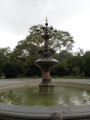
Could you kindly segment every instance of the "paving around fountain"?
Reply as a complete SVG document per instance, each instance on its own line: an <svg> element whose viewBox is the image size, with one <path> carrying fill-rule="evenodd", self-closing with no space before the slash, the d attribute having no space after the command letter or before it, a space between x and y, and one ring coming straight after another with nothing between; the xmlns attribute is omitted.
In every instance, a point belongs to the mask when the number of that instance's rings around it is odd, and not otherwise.
<svg viewBox="0 0 90 120"><path fill-rule="evenodd" d="M9 89L15 87L21 87L27 85L32 85L30 86L38 85L40 85L38 84L42 81L41 80L40 78L36 79L28 78L24 78L22 79L0 79L0 89ZM75 85L76 87L76 83L78 88L78 85L85 85L90 87L90 79L63 79L59 78L61 79L57 78L59 79L52 79L52 82L56 84L56 85L60 84L59 85L61 84L61 86L64 82L64 86L66 82L67 84L65 85L72 84L73 84L73 87Z"/></svg>
<svg viewBox="0 0 90 120"><path fill-rule="evenodd" d="M8 88L9 90L9 86L11 88L15 87L19 87L27 85L32 85L30 86L34 85L32 86L36 85L40 85L38 84L42 81L41 80L40 78L36 79L28 78L24 78L22 79L0 79L0 89L3 89ZM59 83L59 86L61 82L61 84L64 83L70 83L68 84L73 83L71 84L75 83L76 83L78 87L79 84L88 85L89 87L90 83L90 79L52 79L52 82L56 83L58 85Z"/></svg>

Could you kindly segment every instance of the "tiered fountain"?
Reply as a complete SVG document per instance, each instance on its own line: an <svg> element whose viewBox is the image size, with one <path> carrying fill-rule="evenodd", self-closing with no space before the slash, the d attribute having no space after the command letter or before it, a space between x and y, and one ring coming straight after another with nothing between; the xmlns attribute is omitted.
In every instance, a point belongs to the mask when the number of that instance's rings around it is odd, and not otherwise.
<svg viewBox="0 0 90 120"><path fill-rule="evenodd" d="M44 49L38 51L39 55L40 55L40 59L39 59L35 61L35 65L36 65L42 69L42 81L39 85L39 92L45 94L53 93L54 89L54 85L51 81L50 73L50 69L54 67L58 64L58 61L55 59L51 57L54 55L55 51L53 49L49 49L48 46L48 40L52 38L52 36L56 34L57 30L53 30L53 27L48 27L48 21L46 17L46 20L45 27L43 26L42 28L44 33L41 35L42 37L45 41L45 45ZM51 35L49 31L52 31L53 34ZM37 30L39 34L40 32L39 28L38 30Z"/></svg>
<svg viewBox="0 0 90 120"><path fill-rule="evenodd" d="M64 80L64 82L63 83L61 78L61 80L56 82L60 85L54 93L56 94L48 95L38 95L37 89L31 86L29 86L29 89L27 85L31 85L31 80L30 83L27 81L27 84L23 81L12 80L12 84L10 79L6 82L5 80L3 85L2 82L3 80L0 81L1 85L0 86L0 120L90 120L90 81L89 79L77 80ZM45 27L42 27L44 33L42 36L42 37L45 41L45 46L43 50L40 50L38 51L41 57L41 58L35 61L35 64L41 68L42 70L42 81L39 86L39 89L40 93L49 94L49 93L53 93L54 89L54 85L51 81L50 73L50 69L54 67L58 64L58 61L51 57L54 55L55 51L51 49L48 48L48 40L52 38L52 35L48 32L51 31L55 34L56 32L52 27L48 27L47 18L46 20ZM66 88L65 89L62 87L60 88L61 84L63 86L69 86ZM77 89L79 88L84 88L82 89ZM40 33L40 30L37 31ZM69 88L70 85L71 88ZM23 86L24 88L21 87ZM75 87L77 88L72 88ZM86 90L88 89L89 91ZM29 105L31 106L26 106ZM16 87L16 91L15 89Z"/></svg>

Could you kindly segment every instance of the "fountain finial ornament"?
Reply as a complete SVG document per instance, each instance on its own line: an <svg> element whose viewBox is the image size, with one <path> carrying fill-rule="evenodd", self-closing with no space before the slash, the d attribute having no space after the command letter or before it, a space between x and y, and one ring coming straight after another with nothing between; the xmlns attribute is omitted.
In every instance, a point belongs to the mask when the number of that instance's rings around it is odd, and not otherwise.
<svg viewBox="0 0 90 120"><path fill-rule="evenodd" d="M46 20L45 18L46 23L48 23L48 19L46 15Z"/></svg>
<svg viewBox="0 0 90 120"><path fill-rule="evenodd" d="M40 55L40 59L39 59L35 61L35 65L36 65L42 69L42 81L39 85L39 92L45 94L53 93L54 89L54 85L51 81L50 72L51 68L55 67L58 63L59 62L55 59L51 57L54 55L55 51L53 49L49 48L48 47L48 40L52 38L52 36L56 34L56 33L55 29L54 31L52 26L50 27L48 27L48 23L47 23L48 21L47 16L45 20L46 20L45 26L42 26L43 33L42 35L38 34L40 38L41 37L44 39L45 43L45 44L44 48L38 51L39 55ZM38 30L36 31L40 33L40 30Z"/></svg>

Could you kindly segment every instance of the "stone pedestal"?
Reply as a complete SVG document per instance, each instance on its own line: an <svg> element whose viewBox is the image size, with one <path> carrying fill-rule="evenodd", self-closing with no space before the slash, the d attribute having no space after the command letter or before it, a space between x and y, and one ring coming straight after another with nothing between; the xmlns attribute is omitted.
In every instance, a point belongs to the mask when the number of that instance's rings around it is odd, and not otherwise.
<svg viewBox="0 0 90 120"><path fill-rule="evenodd" d="M42 81L39 85L39 93L46 94L52 94L54 91L54 85L51 81L50 75L50 71L47 72L43 71L42 72Z"/></svg>
<svg viewBox="0 0 90 120"><path fill-rule="evenodd" d="M50 72L51 69L56 66L56 65L60 62L55 59L51 58L41 58L35 61L35 65L36 65L42 69L42 81L39 85L39 92L42 94L50 94L54 93L54 85L51 81Z"/></svg>
<svg viewBox="0 0 90 120"><path fill-rule="evenodd" d="M54 84L52 83L48 84L40 83L39 86L39 93L44 94L53 94L54 92Z"/></svg>

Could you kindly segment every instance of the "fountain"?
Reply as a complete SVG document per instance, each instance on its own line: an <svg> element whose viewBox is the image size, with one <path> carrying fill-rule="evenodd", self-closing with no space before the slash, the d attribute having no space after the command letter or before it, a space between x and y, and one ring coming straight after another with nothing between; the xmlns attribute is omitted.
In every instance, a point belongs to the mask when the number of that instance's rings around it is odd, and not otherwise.
<svg viewBox="0 0 90 120"><path fill-rule="evenodd" d="M41 58L35 61L35 65L36 65L42 69L42 81L39 85L39 92L44 94L48 94L53 93L54 89L54 85L51 81L50 73L50 69L54 67L58 64L58 61L55 59L51 57L54 55L55 51L53 49L49 49L48 46L48 40L52 38L52 36L49 32L49 30L53 32L54 34L55 36L55 34L57 31L58 30L53 30L53 27L50 27L49 29L48 25L48 21L46 17L46 20L45 27L43 26L42 28L44 32L42 35L42 37L45 41L45 46L43 50L39 50L38 52ZM38 31L37 29L38 33L40 32L39 28Z"/></svg>
<svg viewBox="0 0 90 120"><path fill-rule="evenodd" d="M15 79L11 81L12 80L6 80L3 85L1 80L0 83L0 120L90 120L90 81L89 79L81 80L63 80L55 80L53 85L52 81L51 83L50 70L58 64L58 61L51 57L54 55L55 51L51 49L48 48L48 40L52 38L52 35L48 32L51 31L55 34L57 31L52 29L54 28L52 27L49 28L48 26L47 17L46 20L45 27L42 27L44 33L42 36L42 37L45 41L45 46L43 50L39 50L40 59L39 59L35 61L35 65L36 65L42 69L42 81L39 85L39 92L43 94L38 94L37 89L32 87L34 85L36 85L34 81L35 80L32 80L25 82L22 80L21 81L17 80L15 82ZM73 88L83 88L83 91L82 89L78 89L76 90L77 92L75 93ZM28 106L27 104L28 100L30 103L30 100L34 102ZM70 104L66 104L66 98L68 98L68 101L72 103ZM62 104L63 100L65 100L64 105L66 106L60 106L58 105ZM71 87L70 89L63 88L64 86ZM54 84L56 85L55 89L59 88L58 89L58 91L56 90L54 91ZM73 103L76 103L77 105L78 106L74 106ZM40 31L38 28L38 33L40 33ZM31 88L29 89L28 90L28 85ZM37 103L37 98L39 98L38 102ZM53 104L54 102L59 104ZM15 88L20 88L18 89L13 89ZM40 99L43 97L44 97L44 99ZM78 98L80 98L79 101L78 100L77 102ZM82 103L88 103L86 104L82 105L84 104ZM29 94L31 94L30 98L29 95ZM46 103L50 102L47 105ZM22 88L23 86L24 88L24 89ZM54 92L54 94L50 94L53 93ZM34 106L32 105L33 103L34 105ZM46 106L42 106L45 105L46 104ZM38 81L37 84L38 86ZM46 94L48 95L43 95ZM60 87L61 85L61 89ZM61 96L60 94L61 92ZM66 93L66 97L65 95ZM82 101L81 99L82 97ZM21 103L22 101L22 105Z"/></svg>

